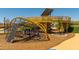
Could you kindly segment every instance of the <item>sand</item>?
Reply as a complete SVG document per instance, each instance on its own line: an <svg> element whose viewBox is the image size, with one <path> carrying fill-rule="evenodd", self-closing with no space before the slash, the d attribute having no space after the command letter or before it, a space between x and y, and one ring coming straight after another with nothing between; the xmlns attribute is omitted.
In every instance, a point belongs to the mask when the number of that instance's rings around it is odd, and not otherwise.
<svg viewBox="0 0 79 59"><path fill-rule="evenodd" d="M51 48L51 49L62 50L79 50L79 33L76 33L74 37L69 39L70 40L67 40L56 46Z"/></svg>
<svg viewBox="0 0 79 59"><path fill-rule="evenodd" d="M60 38L60 35L54 35L50 34L52 35L49 34L50 40L49 41L47 40L39 40L41 41L37 40L27 40L29 41L23 40L18 40L13 43L10 43L6 42L5 36L7 35L2 34L4 35L0 35L0 50L48 50L49 48L57 46L68 40L71 40L69 38L73 37L75 35L70 33L69 32L68 36L63 37L63 36L62 34ZM69 42L66 44L70 43L72 42ZM72 43L75 44L77 43ZM60 46L62 47L62 45ZM66 47L64 45L63 46ZM70 49L72 49L71 47ZM78 36L78 35L77 34L77 36ZM75 40L75 39L74 38L74 40ZM78 42L78 41L77 40L77 42ZM74 44L74 46L75 46L75 45ZM77 45L77 47L78 47L78 46ZM65 49L66 49L67 48L65 48Z"/></svg>
<svg viewBox="0 0 79 59"><path fill-rule="evenodd" d="M0 30L0 33L4 33L4 29L2 27Z"/></svg>

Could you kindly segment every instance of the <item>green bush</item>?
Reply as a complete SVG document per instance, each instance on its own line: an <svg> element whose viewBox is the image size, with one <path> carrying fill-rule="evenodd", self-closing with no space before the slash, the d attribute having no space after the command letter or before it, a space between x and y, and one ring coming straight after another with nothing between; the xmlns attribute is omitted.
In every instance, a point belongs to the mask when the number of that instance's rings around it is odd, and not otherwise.
<svg viewBox="0 0 79 59"><path fill-rule="evenodd" d="M79 27L73 27L73 32L75 33L79 33Z"/></svg>
<svg viewBox="0 0 79 59"><path fill-rule="evenodd" d="M77 33L79 33L79 27L69 27L68 32Z"/></svg>

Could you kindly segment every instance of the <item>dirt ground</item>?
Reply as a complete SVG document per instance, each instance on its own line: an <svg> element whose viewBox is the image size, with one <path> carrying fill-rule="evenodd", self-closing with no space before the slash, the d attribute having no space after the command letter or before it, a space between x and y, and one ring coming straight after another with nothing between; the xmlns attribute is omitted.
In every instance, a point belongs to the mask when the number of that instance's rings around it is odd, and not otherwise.
<svg viewBox="0 0 79 59"><path fill-rule="evenodd" d="M51 48L51 49L62 50L79 50L79 33L75 33L75 36L74 37L69 39L70 40L67 40L56 46Z"/></svg>
<svg viewBox="0 0 79 59"><path fill-rule="evenodd" d="M49 41L45 40L47 41L39 40L41 41L37 40L27 40L29 41L21 40L15 41L14 43L10 43L6 42L5 36L7 36L3 34L1 35L0 33L0 50L48 50L49 48L57 46L63 42L67 40L71 40L69 39L75 36L75 35L71 33L70 33L66 35L50 34L49 33L50 40Z"/></svg>

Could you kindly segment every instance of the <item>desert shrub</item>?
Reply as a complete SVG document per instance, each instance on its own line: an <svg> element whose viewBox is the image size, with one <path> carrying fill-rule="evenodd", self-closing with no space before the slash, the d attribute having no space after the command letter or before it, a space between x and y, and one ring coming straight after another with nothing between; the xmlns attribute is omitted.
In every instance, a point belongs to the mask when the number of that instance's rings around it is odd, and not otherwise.
<svg viewBox="0 0 79 59"><path fill-rule="evenodd" d="M79 27L73 27L73 31L71 32L78 33L79 33Z"/></svg>
<svg viewBox="0 0 79 59"><path fill-rule="evenodd" d="M70 26L68 29L69 34L70 33L73 32L74 28Z"/></svg>

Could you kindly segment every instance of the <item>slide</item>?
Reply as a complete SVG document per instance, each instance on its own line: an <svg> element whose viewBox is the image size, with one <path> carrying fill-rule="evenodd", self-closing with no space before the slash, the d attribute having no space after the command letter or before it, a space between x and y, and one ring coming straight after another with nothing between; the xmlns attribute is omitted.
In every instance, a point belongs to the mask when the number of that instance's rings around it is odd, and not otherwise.
<svg viewBox="0 0 79 59"><path fill-rule="evenodd" d="M40 15L42 16L46 16L51 15L51 14L53 11L54 10L50 8L46 8L42 14Z"/></svg>

